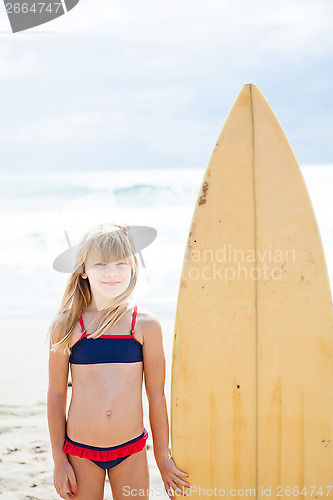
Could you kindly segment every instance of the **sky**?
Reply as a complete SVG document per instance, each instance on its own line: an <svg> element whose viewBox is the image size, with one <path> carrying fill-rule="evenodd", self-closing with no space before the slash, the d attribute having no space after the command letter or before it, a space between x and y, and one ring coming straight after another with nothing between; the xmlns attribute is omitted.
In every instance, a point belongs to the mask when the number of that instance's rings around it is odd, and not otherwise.
<svg viewBox="0 0 333 500"><path fill-rule="evenodd" d="M332 0L200 0L141 0L80 0L77 6L63 16L48 23L24 32L12 34L4 5L0 4L0 116L0 139L1 155L0 168L1 172L117 169L122 168L205 167L227 116L244 83L255 83L267 99L283 128L300 164L333 163L333 128L332 119L333 97L333 32L332 28L333 4Z"/></svg>

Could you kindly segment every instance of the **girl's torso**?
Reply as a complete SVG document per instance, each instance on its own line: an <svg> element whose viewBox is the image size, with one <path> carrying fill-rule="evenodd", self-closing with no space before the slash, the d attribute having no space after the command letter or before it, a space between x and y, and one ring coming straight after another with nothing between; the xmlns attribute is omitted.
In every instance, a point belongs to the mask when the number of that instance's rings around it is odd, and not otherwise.
<svg viewBox="0 0 333 500"><path fill-rule="evenodd" d="M94 331L94 314L87 309L75 329L72 336L72 350L70 358L72 381L72 396L68 414L67 427L67 434L75 441L100 447L114 446L125 442L142 433L143 427L142 394L142 379L143 373L142 350L143 335L140 331L140 322L137 318L137 312L136 307L128 312L102 336L96 339L90 339L86 336Z"/></svg>

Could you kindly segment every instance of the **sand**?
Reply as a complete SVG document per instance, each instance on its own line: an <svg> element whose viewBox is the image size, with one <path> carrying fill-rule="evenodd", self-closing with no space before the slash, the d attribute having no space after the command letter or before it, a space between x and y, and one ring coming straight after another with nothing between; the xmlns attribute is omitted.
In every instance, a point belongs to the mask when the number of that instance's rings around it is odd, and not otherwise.
<svg viewBox="0 0 333 500"><path fill-rule="evenodd" d="M46 417L47 367L48 350L44 340L46 334L47 324L18 324L2 325L0 336L1 341L0 364L0 498L4 500L56 500L60 498L53 487L53 464ZM148 404L144 394L143 404L144 408L144 424L149 433L147 444L150 479L151 498L169 498L163 491L163 483L154 459L151 434L148 416ZM172 339L172 325L170 322L163 326L167 368L166 394L168 406L170 398L170 374ZM110 486L106 478L104 500L112 499Z"/></svg>

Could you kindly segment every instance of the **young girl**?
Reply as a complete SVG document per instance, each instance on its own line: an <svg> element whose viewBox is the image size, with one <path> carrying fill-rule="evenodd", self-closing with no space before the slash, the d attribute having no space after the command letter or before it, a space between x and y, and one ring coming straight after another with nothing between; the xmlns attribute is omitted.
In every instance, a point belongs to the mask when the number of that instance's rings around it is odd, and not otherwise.
<svg viewBox="0 0 333 500"><path fill-rule="evenodd" d="M138 276L138 261L134 244L125 227L108 224L103 224L87 232L79 244L75 268L69 280L59 311L50 328L49 386L48 393L48 420L54 465L54 483L57 493L64 499L74 498L78 500L103 500L105 477L107 472L114 500L130 496L149 498L149 475L146 448L147 431L143 428L142 390L143 366L155 458L167 493L174 500L173 492L186 494L187 474L177 469L168 451L168 421L164 391L165 364L160 323L153 314L144 311L133 304L131 298ZM66 407L69 364L71 368L72 396L66 422Z"/></svg>

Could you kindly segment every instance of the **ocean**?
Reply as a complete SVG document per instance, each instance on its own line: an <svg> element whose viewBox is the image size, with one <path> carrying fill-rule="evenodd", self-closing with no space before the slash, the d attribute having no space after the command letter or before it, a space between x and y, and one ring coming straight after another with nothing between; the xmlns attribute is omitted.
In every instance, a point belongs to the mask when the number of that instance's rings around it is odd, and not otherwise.
<svg viewBox="0 0 333 500"><path fill-rule="evenodd" d="M0 379L11 381L0 385L0 401L17 405L37 403L44 406L48 379L47 368L48 348L46 340L47 329L57 310L69 275L55 271L52 266L54 259L68 247L65 235L66 230L72 245L76 244L85 230L92 225L105 220L121 224L153 226L157 231L157 239L141 253L145 267L141 267L139 280L133 298L140 307L157 315L161 322L166 363L165 393L170 411L170 396L173 336L179 284L186 243L194 207L200 188L205 168L170 169L79 172L39 173L19 175L13 174L0 174L0 217L2 232L0 268L2 285L0 291L1 342L0 357ZM301 167L310 195L320 230L331 283L333 276L333 165L309 165ZM145 426L149 426L147 401L144 397ZM27 389L22 391L22 380Z"/></svg>
<svg viewBox="0 0 333 500"><path fill-rule="evenodd" d="M114 171L71 172L22 174L0 174L0 216L2 231L2 242L0 266L2 281L0 296L0 313L3 323L18 322L50 322L57 309L69 275L56 272L52 266L53 260L68 247L65 235L66 230L73 246L87 228L97 222L110 221L123 224L153 226L157 231L157 239L141 253L146 267L141 268L140 278L133 298L145 308L167 319L174 319L181 271L187 237L194 207L199 191L205 168L162 169L150 170L139 169ZM311 198L321 235L331 282L333 277L333 165L303 165L301 169Z"/></svg>

